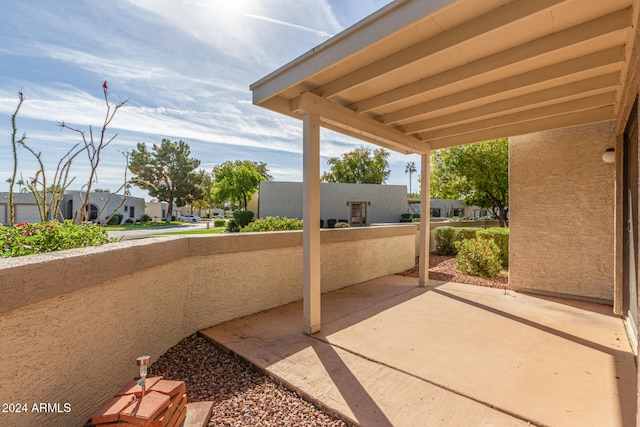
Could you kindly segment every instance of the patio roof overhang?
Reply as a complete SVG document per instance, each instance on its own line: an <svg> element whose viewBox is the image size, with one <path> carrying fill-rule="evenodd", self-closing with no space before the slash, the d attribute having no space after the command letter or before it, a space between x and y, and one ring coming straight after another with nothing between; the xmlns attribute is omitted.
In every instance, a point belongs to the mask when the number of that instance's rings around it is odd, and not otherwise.
<svg viewBox="0 0 640 427"><path fill-rule="evenodd" d="M377 12L260 80L251 86L254 104L298 119L309 113L318 116L321 126L404 153L426 153L431 150L490 139L616 119L620 134L637 93L638 61L638 20L640 0L483 0L396 0Z"/></svg>
<svg viewBox="0 0 640 427"><path fill-rule="evenodd" d="M638 92L638 60L640 0L397 0L250 86L254 104L303 120L303 207L304 225L303 290L305 331L311 334L320 331L320 173L319 127L323 127L406 154L421 154L421 194L426 203L421 203L419 286L428 286L429 218L430 150L499 138L605 121L617 120L616 133L621 136Z"/></svg>

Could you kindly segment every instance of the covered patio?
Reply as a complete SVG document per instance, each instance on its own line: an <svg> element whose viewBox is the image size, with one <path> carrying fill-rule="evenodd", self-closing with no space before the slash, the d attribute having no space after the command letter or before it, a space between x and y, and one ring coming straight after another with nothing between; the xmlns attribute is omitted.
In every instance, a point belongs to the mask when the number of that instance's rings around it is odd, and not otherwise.
<svg viewBox="0 0 640 427"><path fill-rule="evenodd" d="M304 300L281 310L288 323L269 329L270 317L263 318L260 330L246 319L214 330L232 347L255 342L255 359L301 390L317 382L317 393L363 425L426 425L402 418L415 413L430 420L429 425L475 425L489 413L496 417L486 425L507 425L530 422L551 425L635 425L638 321L639 160L638 151L638 51L640 0L395 0L377 12L251 85L254 104L303 121ZM403 153L421 155L421 212L419 280L403 291L384 281L352 300L348 291L321 296L319 208L321 127ZM510 295L449 284L434 287L428 280L430 151L503 137L510 137L510 287L541 296ZM446 396L467 407L460 415L437 406ZM598 305L568 304L570 299L602 303ZM542 295L566 298L558 303ZM293 337L290 346L279 344Z"/></svg>
<svg viewBox="0 0 640 427"><path fill-rule="evenodd" d="M429 289L418 287L417 278L388 276L322 295L322 331L309 337L300 328L301 301L202 330L206 336L324 408L357 425L370 426L498 426L538 425L559 426L627 426L635 424L636 404L635 362L621 318L610 314L610 308L598 304L532 296L490 288L431 281Z"/></svg>
<svg viewBox="0 0 640 427"><path fill-rule="evenodd" d="M553 159L557 164L555 181L586 181L595 167L585 162L583 176L576 176L574 165L567 166L570 159L599 162L605 147L616 151L616 174L597 166L599 188L579 188L586 196L605 195L591 204L615 205L615 210L594 213L609 216L606 224L592 224L593 230L601 230L603 237L616 235L609 252L615 252L615 260L584 276L603 274L585 287L599 287L576 295L613 304L616 315L628 311L623 302L622 166L632 157L623 153L624 134L632 135L634 147L639 142L630 125L637 127L637 112L631 113L638 95L638 32L640 0L591 1L587 0L397 0L253 84L253 104L303 120L304 328L308 334L320 331L320 170L320 126L402 153L421 154L421 187L420 286L428 285L426 255L430 252L428 234L430 161L431 150L493 139L571 128L571 135L559 136L564 140L577 140L577 148L555 143L551 134L515 168L523 182L542 182L545 177L525 166L549 161L546 152L558 145L565 150ZM557 285L543 292L570 295L580 286L572 283L566 289ZM579 127L609 122L605 137ZM527 207L512 210L513 215L526 213ZM516 221L530 231L535 224ZM524 280L523 288L531 288L531 281ZM588 252L582 259L597 255ZM520 146L531 145L528 138Z"/></svg>

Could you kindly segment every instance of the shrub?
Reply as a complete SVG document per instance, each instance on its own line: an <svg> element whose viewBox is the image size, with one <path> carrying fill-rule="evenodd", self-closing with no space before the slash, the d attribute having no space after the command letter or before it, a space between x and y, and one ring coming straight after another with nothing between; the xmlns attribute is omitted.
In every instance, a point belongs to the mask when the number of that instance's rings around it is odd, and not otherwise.
<svg viewBox="0 0 640 427"><path fill-rule="evenodd" d="M456 228L452 227L444 226L446 227L439 227L434 230L436 246L435 253L442 256L449 255L455 255L457 252L456 248L454 245L456 234Z"/></svg>
<svg viewBox="0 0 640 427"><path fill-rule="evenodd" d="M127 224L133 224L135 223L135 219L131 218L129 218L124 222Z"/></svg>
<svg viewBox="0 0 640 427"><path fill-rule="evenodd" d="M320 228L323 228L324 226L324 220L322 219L320 219Z"/></svg>
<svg viewBox="0 0 640 427"><path fill-rule="evenodd" d="M268 217L255 220L242 229L243 232L268 232L273 231L296 230L303 230L303 221L299 219L275 216L276 217L268 216Z"/></svg>
<svg viewBox="0 0 640 427"><path fill-rule="evenodd" d="M237 224L234 219L231 219L227 222L226 227L226 231L229 232L238 232L240 231L240 227Z"/></svg>
<svg viewBox="0 0 640 427"><path fill-rule="evenodd" d="M420 213L414 213L413 215L412 213L412 218L415 218L413 219L418 218L419 220L420 216Z"/></svg>
<svg viewBox="0 0 640 427"><path fill-rule="evenodd" d="M490 239L478 238L476 239L468 239L454 243L458 252L456 257L457 267L461 272L475 276L492 277L498 276L502 268L500 257L500 251L497 245Z"/></svg>
<svg viewBox="0 0 640 427"><path fill-rule="evenodd" d="M107 225L119 225L121 222L123 218L123 215L121 214L114 214L109 220L107 223Z"/></svg>
<svg viewBox="0 0 640 427"><path fill-rule="evenodd" d="M402 214L401 215L401 222L405 222L402 220L406 220L404 221L409 222L412 218L412 214L410 213L404 213Z"/></svg>
<svg viewBox="0 0 640 427"><path fill-rule="evenodd" d="M337 221L333 218L327 220L328 228L334 228Z"/></svg>
<svg viewBox="0 0 640 427"><path fill-rule="evenodd" d="M0 226L0 249L2 257L13 257L91 246L97 246L115 241L109 238L105 229L94 224L86 224L76 225L69 220L62 223L55 221L40 223L22 223L12 227L6 227Z"/></svg>
<svg viewBox="0 0 640 427"><path fill-rule="evenodd" d="M456 230L456 236L455 240L458 241L462 241L468 239L475 239L477 236L477 232L483 229L476 227L457 227Z"/></svg>
<svg viewBox="0 0 640 427"><path fill-rule="evenodd" d="M234 219L236 224L241 228L243 228L249 224L254 218L254 212L246 210L236 210L233 214Z"/></svg>
<svg viewBox="0 0 640 427"><path fill-rule="evenodd" d="M347 225L349 221L347 220L349 219L340 219L336 222L341 223L347 223ZM337 226L337 223L336 224Z"/></svg>
<svg viewBox="0 0 640 427"><path fill-rule="evenodd" d="M221 227L226 225L226 221L223 219L215 219L214 222L214 227Z"/></svg>
<svg viewBox="0 0 640 427"><path fill-rule="evenodd" d="M476 238L476 233L482 228L474 227L452 227L447 226L436 228L434 232L435 235L436 247L435 251L437 255L456 255L458 252L455 245L456 242L461 242L468 239L472 239Z"/></svg>
<svg viewBox="0 0 640 427"><path fill-rule="evenodd" d="M477 234L478 238L488 239L492 240L497 245L500 250L500 258L501 264L503 268L508 268L509 264L509 228L505 227L494 227L490 228L484 229L478 231Z"/></svg>
<svg viewBox="0 0 640 427"><path fill-rule="evenodd" d="M334 228L349 228L350 226L347 222L341 221L336 223Z"/></svg>
<svg viewBox="0 0 640 427"><path fill-rule="evenodd" d="M151 221L151 217L147 214L143 214L140 220L141 223L146 223Z"/></svg>

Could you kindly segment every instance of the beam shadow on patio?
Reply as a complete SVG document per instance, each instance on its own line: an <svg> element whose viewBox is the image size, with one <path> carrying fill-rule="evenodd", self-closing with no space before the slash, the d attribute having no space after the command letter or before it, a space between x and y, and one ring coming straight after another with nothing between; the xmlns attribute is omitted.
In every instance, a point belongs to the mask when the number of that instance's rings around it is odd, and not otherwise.
<svg viewBox="0 0 640 427"><path fill-rule="evenodd" d="M432 426L525 425L529 422L540 425L632 425L635 420L636 365L621 319L608 314L611 308L595 304L538 297L473 286L438 282L432 288L418 288L416 278L388 276L322 295L322 331L312 337L302 333L302 303L298 302L215 326L202 332L208 337L322 406L354 423L362 425Z"/></svg>

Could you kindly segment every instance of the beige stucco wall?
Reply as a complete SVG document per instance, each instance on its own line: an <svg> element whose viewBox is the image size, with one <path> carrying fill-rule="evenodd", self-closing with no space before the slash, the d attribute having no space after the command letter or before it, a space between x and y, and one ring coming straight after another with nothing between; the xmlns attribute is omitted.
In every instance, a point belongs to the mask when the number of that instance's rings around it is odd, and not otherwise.
<svg viewBox="0 0 640 427"><path fill-rule="evenodd" d="M510 285L516 289L543 293L560 294L612 302L614 286L614 165L603 163L602 156L606 148L616 146L614 123L608 122L597 124L545 132L510 138Z"/></svg>
<svg viewBox="0 0 640 427"><path fill-rule="evenodd" d="M45 402L71 405L71 413L52 413L2 414L2 421L10 425L37 425L58 426L81 425L99 405L136 374L135 358L148 353L154 360L182 338L204 327L301 299L302 295L302 232L280 232L214 236L168 237L144 241L123 242L98 248L90 248L4 260L0 270L0 402ZM414 265L414 227L393 226L361 229L328 230L322 231L322 287L324 292L407 269Z"/></svg>

